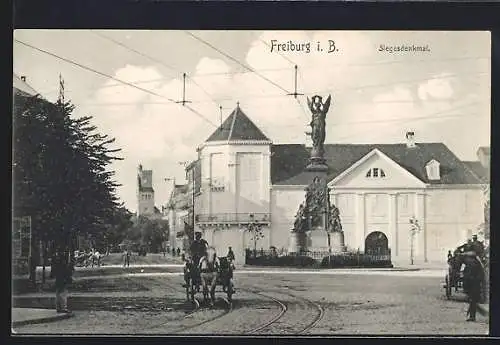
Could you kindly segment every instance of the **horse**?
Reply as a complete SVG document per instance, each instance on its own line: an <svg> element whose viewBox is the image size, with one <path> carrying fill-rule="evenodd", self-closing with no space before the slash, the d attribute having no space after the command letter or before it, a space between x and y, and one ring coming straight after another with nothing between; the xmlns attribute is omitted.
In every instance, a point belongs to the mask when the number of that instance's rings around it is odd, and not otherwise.
<svg viewBox="0 0 500 345"><path fill-rule="evenodd" d="M215 291L220 268L220 263L216 253L213 248L208 250L205 256L201 258L198 266L200 271L200 275L203 288L203 292L204 300L206 301L210 298L210 304L213 306L215 302Z"/></svg>
<svg viewBox="0 0 500 345"><path fill-rule="evenodd" d="M189 301L189 299L193 300L195 293L200 291L200 283L201 285L199 270L198 266L200 261L195 258L189 258L185 260L184 271L184 279L185 283L183 285L186 289L186 296Z"/></svg>

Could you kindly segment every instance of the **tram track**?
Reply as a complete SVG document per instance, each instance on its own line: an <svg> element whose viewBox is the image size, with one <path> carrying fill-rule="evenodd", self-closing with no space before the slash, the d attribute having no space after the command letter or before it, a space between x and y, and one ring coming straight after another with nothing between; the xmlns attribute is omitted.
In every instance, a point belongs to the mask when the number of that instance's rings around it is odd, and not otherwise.
<svg viewBox="0 0 500 345"><path fill-rule="evenodd" d="M262 292L253 291L248 289L240 289L266 298L271 300L277 304L280 309L278 313L272 318L268 321L244 333L249 334L254 334L265 330L272 327L272 326L280 321L286 314L289 310L289 306L290 302L284 301L269 295L265 293L266 291ZM307 305L315 306L314 307L316 310L316 314L314 318L304 326L300 329L293 334L300 334L305 333L309 331L315 327L323 318L325 314L325 311L321 304L299 296L281 291L275 291L269 290L267 292L283 294L293 298L301 301Z"/></svg>

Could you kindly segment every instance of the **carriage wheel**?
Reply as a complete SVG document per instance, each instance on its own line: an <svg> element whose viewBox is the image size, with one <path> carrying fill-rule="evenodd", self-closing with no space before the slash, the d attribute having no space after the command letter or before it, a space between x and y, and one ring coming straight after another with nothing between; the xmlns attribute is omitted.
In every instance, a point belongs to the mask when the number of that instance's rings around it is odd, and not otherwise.
<svg viewBox="0 0 500 345"><path fill-rule="evenodd" d="M452 290L452 288L450 280L448 274L445 279L445 284L446 284L445 288L446 298L449 299L451 298Z"/></svg>

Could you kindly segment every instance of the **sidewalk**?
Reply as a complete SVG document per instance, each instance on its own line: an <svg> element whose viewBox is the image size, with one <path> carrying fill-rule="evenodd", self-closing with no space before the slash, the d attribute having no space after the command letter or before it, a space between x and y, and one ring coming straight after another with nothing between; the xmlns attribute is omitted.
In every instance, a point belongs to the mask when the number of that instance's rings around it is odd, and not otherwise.
<svg viewBox="0 0 500 345"><path fill-rule="evenodd" d="M24 308L12 308L12 327L16 327L25 325L43 323L56 321L69 318L74 315L71 313L57 313L55 309ZM15 330L12 332L15 333Z"/></svg>

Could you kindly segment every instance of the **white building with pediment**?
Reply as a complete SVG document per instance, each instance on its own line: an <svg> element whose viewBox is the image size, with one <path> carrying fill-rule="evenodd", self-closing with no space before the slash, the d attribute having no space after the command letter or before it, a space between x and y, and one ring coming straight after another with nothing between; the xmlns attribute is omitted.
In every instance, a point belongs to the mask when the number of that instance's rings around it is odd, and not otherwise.
<svg viewBox="0 0 500 345"><path fill-rule="evenodd" d="M420 230L413 239L413 255L415 263L432 262L445 262L447 252L466 241L484 220L484 189L489 183L489 167L479 162L489 162L489 157L484 158L484 148L479 151L483 158L476 162L463 162L442 143L414 143L413 133L408 133L402 144L325 144L325 157L329 166L328 177L331 201L339 208L347 249L367 251L369 246L384 244L390 250L393 264L410 262L412 222L417 221ZM195 229L202 232L204 237L222 255L226 255L229 245L233 248L239 263L244 263L244 249L253 247L252 234L247 231L248 223L257 222L262 226L264 236L257 243L257 248L269 249L271 245L279 249L288 247L289 236L298 207L304 201L305 189L314 176L305 170L308 163L310 148L300 144L284 144L274 145L238 106L223 123L198 149L199 159L190 165L188 186L194 186L195 199Z"/></svg>

